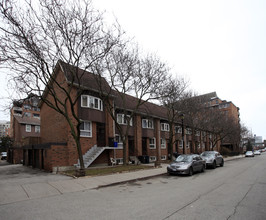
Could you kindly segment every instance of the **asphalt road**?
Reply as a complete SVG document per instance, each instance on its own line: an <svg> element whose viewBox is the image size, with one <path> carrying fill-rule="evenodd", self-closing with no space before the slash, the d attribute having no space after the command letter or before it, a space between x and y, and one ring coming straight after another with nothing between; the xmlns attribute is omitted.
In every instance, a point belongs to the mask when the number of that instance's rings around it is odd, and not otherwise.
<svg viewBox="0 0 266 220"><path fill-rule="evenodd" d="M183 176L163 176L143 181L139 181L95 190L88 190L41 198L7 204L0 206L0 219L35 219L140 219L157 219L161 220L166 219L228 219L239 219L243 220L248 219L266 219L266 152L263 155L252 158L245 158L226 162L224 167L207 170L203 173L196 174L191 177Z"/></svg>

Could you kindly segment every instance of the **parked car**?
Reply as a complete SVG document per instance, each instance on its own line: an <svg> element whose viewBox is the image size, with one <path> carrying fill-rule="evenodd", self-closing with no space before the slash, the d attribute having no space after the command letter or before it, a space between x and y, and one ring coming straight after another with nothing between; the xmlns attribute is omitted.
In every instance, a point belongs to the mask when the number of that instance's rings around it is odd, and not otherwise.
<svg viewBox="0 0 266 220"><path fill-rule="evenodd" d="M245 153L245 157L254 157L254 153L252 151L248 151Z"/></svg>
<svg viewBox="0 0 266 220"><path fill-rule="evenodd" d="M255 152L254 150L254 155L261 155L261 152L257 150Z"/></svg>
<svg viewBox="0 0 266 220"><path fill-rule="evenodd" d="M1 152L1 160L6 160L7 158L7 152Z"/></svg>
<svg viewBox="0 0 266 220"><path fill-rule="evenodd" d="M223 157L219 152L215 151L204 151L201 155L201 156L206 162L206 166L209 166L213 168L214 170L218 164L219 165L222 167L224 166L224 161Z"/></svg>
<svg viewBox="0 0 266 220"><path fill-rule="evenodd" d="M182 154L177 157L176 160L167 166L167 170L168 174L187 174L191 176L195 172L204 172L206 167L205 162L199 155L195 154L185 155L187 154Z"/></svg>

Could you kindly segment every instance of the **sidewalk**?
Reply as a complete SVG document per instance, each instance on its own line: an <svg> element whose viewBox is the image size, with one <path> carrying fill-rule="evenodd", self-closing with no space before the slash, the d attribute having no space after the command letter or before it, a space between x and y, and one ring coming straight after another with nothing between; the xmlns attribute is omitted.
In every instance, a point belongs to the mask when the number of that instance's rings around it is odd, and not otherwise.
<svg viewBox="0 0 266 220"><path fill-rule="evenodd" d="M63 178L55 181L52 180L29 183L25 182L17 183L14 182L3 184L0 179L0 205L2 205L30 199L46 197L50 196L54 196L66 193L74 192L93 189L97 189L101 187L105 187L109 186L143 179L147 179L153 177L161 175L166 174L166 170L167 164L162 164L160 168L157 168L125 173L121 173L102 176L83 177L76 179L69 177L61 177ZM225 161L233 160L242 158L244 156L237 156L233 157L224 158Z"/></svg>

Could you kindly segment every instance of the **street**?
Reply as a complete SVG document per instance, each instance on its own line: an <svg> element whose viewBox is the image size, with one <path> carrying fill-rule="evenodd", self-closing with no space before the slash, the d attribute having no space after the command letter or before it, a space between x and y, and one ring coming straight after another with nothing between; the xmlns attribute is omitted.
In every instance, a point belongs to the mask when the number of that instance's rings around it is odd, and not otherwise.
<svg viewBox="0 0 266 220"><path fill-rule="evenodd" d="M0 219L35 219L140 219L209 219L265 219L266 213L266 153L252 158L243 158L226 162L224 167L218 167L215 169L209 169L202 173L197 173L191 177L185 176L170 176L166 175L141 181L138 181L114 186L50 196L0 205Z"/></svg>

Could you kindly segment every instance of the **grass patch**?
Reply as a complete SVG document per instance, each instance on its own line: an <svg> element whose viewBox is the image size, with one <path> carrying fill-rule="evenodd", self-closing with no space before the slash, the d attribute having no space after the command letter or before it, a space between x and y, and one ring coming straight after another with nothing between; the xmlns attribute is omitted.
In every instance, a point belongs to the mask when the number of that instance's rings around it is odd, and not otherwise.
<svg viewBox="0 0 266 220"><path fill-rule="evenodd" d="M129 172L141 170L154 168L153 166L137 165L122 165L120 166L108 167L98 168L94 168L86 169L85 172L85 176L96 176L112 174L116 173ZM62 173L64 174L72 176L76 176L76 171L78 170L69 170Z"/></svg>

